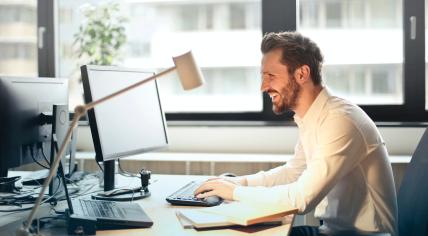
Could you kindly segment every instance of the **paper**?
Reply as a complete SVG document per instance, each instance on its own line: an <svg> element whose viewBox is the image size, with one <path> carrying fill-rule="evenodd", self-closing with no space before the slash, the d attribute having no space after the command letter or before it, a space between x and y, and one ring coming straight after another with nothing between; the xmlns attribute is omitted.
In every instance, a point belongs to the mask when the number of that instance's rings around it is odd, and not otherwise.
<svg viewBox="0 0 428 236"><path fill-rule="evenodd" d="M186 209L184 210L178 210L177 209L176 214L183 226L183 228L191 228L186 224L186 220L189 224L189 221L193 227L198 228L220 227L225 226L234 225L234 223L229 222L227 218L223 216L204 212L199 209Z"/></svg>
<svg viewBox="0 0 428 236"><path fill-rule="evenodd" d="M297 213L298 211L296 208L284 209L276 205L262 204L257 205L251 204L253 205L238 202L234 202L229 204L223 204L218 206L207 208L201 209L203 212L216 215L225 217L227 221L233 223L246 226L249 225L268 221L276 218L281 217L288 215Z"/></svg>
<svg viewBox="0 0 428 236"><path fill-rule="evenodd" d="M187 218L182 215L180 211L176 211L176 216L178 220L184 229L189 229L194 228L193 223L187 219Z"/></svg>
<svg viewBox="0 0 428 236"><path fill-rule="evenodd" d="M238 225L246 226L260 223L273 222L281 222L281 219L288 215L292 215L298 212L296 208L284 209L275 205L264 204L256 205L251 205L238 202L234 202L229 204L223 204L218 206L206 208L176 210L176 214L184 228L201 228L220 227Z"/></svg>

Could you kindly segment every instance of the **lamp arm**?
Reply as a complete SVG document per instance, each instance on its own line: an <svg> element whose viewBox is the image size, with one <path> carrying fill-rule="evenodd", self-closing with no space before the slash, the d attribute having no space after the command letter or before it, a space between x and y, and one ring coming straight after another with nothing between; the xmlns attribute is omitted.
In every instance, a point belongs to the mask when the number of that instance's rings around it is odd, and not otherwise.
<svg viewBox="0 0 428 236"><path fill-rule="evenodd" d="M71 138L74 127L76 127L79 120L84 114L80 113L79 114L75 114L75 115L66 134L65 138L60 148L59 152L58 152L52 165L48 176L45 180L37 198L31 211L26 221L23 225L23 228L18 228L17 231L21 231L22 230L27 233L29 229L36 213L43 198L45 192L50 182L55 174L56 174L61 158L60 158L64 152L67 145ZM17 235L23 235L21 234L17 232Z"/></svg>
<svg viewBox="0 0 428 236"><path fill-rule="evenodd" d="M85 105L75 106L75 114L64 139L51 167L48 177L45 180L42 187L37 199L26 221L21 227L17 229L16 235L27 235L32 222L42 200L47 187L56 173L63 154L67 145L71 138L73 129L77 126L78 122L83 115L85 115L88 110L93 108L97 105L122 94L141 85L146 83L171 72L177 68L175 67L171 67L159 73L145 79L129 86L111 94L92 102Z"/></svg>

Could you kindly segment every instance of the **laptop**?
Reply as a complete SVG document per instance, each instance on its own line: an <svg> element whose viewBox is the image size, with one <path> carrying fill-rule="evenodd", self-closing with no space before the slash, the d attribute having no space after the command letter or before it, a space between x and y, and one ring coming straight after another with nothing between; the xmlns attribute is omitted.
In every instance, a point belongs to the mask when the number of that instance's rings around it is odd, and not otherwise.
<svg viewBox="0 0 428 236"><path fill-rule="evenodd" d="M101 200L83 199L80 198L72 200L69 196L67 187L64 183L65 192L68 208L66 211L67 229L69 234L81 234L85 235L90 234L95 234L96 230L111 229L147 228L152 226L153 222L138 203L105 201ZM59 171L62 172L61 177L64 182L65 179L62 170ZM63 169L62 168L61 163L59 169Z"/></svg>
<svg viewBox="0 0 428 236"><path fill-rule="evenodd" d="M71 200L66 182L63 166L61 162L59 162L58 171L60 175L68 207L65 212L67 223L67 228L68 234L77 235L94 235L98 229L116 229L139 228L145 228L153 226L153 222L146 214L139 204L127 202L116 202L99 200L83 199L75 199ZM53 137L55 141L55 148L58 153L58 145L55 134Z"/></svg>
<svg viewBox="0 0 428 236"><path fill-rule="evenodd" d="M74 199L70 201L70 205L67 214L67 218L69 225L69 233L75 234L76 233L80 233L75 231L76 226L76 222L83 222L78 226L82 227L86 224L94 224L88 228L95 226L96 230L109 229L141 228L152 227L153 222L144 211L138 203L119 202L85 199Z"/></svg>

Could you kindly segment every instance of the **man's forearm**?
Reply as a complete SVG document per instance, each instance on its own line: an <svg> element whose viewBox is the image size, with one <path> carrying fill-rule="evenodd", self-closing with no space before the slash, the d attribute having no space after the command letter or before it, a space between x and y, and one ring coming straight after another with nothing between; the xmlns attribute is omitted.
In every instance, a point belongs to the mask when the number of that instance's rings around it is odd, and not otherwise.
<svg viewBox="0 0 428 236"><path fill-rule="evenodd" d="M239 176L235 177L222 177L225 179L231 182L241 186L248 186L248 182L246 176Z"/></svg>
<svg viewBox="0 0 428 236"><path fill-rule="evenodd" d="M248 182L246 176L238 176L240 177L235 177L237 178L237 182L242 186L248 186Z"/></svg>

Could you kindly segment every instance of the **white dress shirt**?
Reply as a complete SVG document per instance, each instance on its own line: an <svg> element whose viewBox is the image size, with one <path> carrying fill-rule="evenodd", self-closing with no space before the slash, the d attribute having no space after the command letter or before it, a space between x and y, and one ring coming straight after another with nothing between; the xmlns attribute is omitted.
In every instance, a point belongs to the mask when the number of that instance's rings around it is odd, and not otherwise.
<svg viewBox="0 0 428 236"><path fill-rule="evenodd" d="M315 209L315 217L323 220L324 224L319 230L326 232L336 232L342 230L354 230L388 232L397 236L397 207L396 194L391 166L385 145L373 121L357 106L343 99L331 95L328 90L324 88L303 117L293 116L299 128L299 139L295 148L294 157L284 165L265 172L261 171L256 174L247 176L248 186L240 186L235 188L233 195L234 200L246 202L263 203L272 203L284 208L295 207L303 214Z"/></svg>

